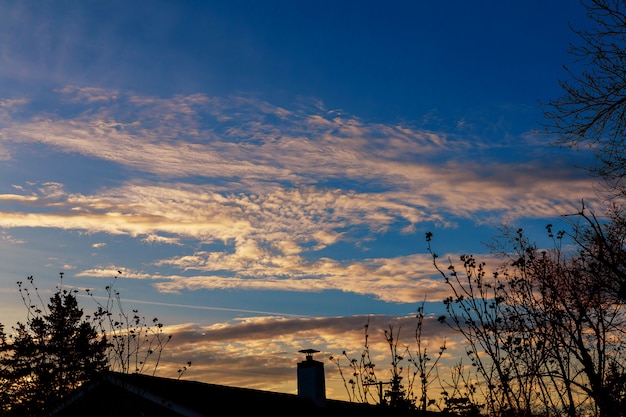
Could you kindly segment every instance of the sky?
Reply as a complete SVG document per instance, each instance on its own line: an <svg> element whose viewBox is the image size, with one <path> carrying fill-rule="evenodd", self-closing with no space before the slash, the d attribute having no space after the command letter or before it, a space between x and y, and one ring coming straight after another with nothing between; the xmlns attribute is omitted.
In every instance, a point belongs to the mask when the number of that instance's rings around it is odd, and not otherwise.
<svg viewBox="0 0 626 417"><path fill-rule="evenodd" d="M346 398L341 381L329 355L360 354L367 321L377 360L386 361L383 330L391 324L411 338L416 308L424 301L428 314L440 314L447 291L426 248L425 233L433 232L433 249L444 258L470 253L489 258L488 243L504 224L523 228L539 242L545 238L545 227L597 198L595 181L582 168L592 163L587 152L551 147L551 137L542 132L544 104L562 94L558 81L567 78L563 64L577 70L567 46L577 39L570 29L588 26L584 9L577 1L378 1L366 0L92 1L46 0L37 5L15 0L0 0L0 320L8 329L26 314L15 283L32 275L44 299L59 285L80 289L79 301L88 312L95 302L81 291L89 287L97 297L106 297L105 287L113 282L126 307L159 319L173 336L157 374L172 377L180 365L192 361L185 379L286 392L296 392L295 364L304 358L298 351L312 347L325 362L329 398ZM451 332L429 316L424 331L434 351Z"/></svg>

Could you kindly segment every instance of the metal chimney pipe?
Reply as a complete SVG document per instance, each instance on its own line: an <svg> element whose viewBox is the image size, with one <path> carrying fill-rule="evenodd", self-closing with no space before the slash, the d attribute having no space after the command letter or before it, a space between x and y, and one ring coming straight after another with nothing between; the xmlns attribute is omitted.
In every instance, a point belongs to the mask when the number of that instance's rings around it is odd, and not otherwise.
<svg viewBox="0 0 626 417"><path fill-rule="evenodd" d="M313 354L320 352L313 349L307 349L298 351L305 354L305 360L297 364L297 372L298 396L312 401L318 406L323 406L326 400L325 383L324 364L313 359Z"/></svg>

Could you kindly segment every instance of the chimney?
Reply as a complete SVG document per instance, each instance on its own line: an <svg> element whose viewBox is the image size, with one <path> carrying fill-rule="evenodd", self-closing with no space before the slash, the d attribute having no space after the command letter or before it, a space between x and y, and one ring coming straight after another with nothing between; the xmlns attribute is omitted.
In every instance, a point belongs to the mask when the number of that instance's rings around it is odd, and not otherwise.
<svg viewBox="0 0 626 417"><path fill-rule="evenodd" d="M313 354L320 352L312 349L306 349L298 351L305 354L305 360L297 364L297 373L298 395L299 397L311 400L318 406L323 406L326 400L325 389L324 363L313 359Z"/></svg>

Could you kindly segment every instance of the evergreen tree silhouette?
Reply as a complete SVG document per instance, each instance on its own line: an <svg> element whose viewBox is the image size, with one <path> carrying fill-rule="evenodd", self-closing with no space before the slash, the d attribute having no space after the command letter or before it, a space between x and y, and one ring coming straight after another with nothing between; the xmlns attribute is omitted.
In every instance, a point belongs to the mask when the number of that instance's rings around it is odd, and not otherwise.
<svg viewBox="0 0 626 417"><path fill-rule="evenodd" d="M18 323L14 329L14 334L8 341L1 328L1 338L0 377L3 394L1 398L3 402L0 409L1 414L12 416L31 416L40 415L66 399L77 388L107 368L106 350L108 343L106 337L100 336L93 325L83 317L83 311L78 305L75 294L67 290L60 289L51 297L46 313L29 304L29 316L26 323ZM21 283L18 283L23 296Z"/></svg>

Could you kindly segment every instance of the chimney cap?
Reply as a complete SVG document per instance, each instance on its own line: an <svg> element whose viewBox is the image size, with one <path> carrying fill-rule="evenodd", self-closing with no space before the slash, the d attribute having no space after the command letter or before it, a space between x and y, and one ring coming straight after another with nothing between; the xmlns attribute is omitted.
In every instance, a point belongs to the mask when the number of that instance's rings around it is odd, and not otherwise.
<svg viewBox="0 0 626 417"><path fill-rule="evenodd" d="M320 352L320 351L313 349L304 349L299 351L300 353L304 353L306 355L306 359L308 360L312 360L313 354L316 353Z"/></svg>

